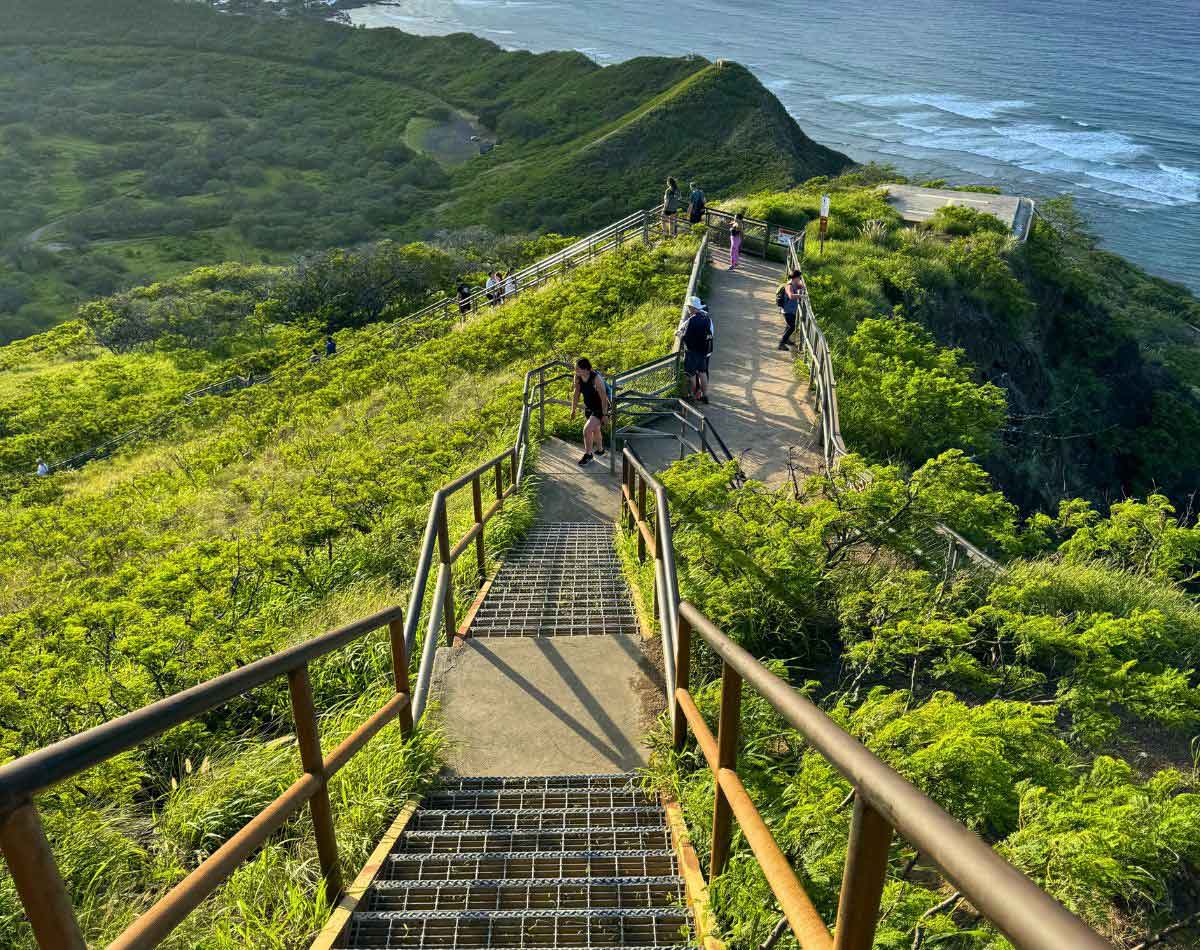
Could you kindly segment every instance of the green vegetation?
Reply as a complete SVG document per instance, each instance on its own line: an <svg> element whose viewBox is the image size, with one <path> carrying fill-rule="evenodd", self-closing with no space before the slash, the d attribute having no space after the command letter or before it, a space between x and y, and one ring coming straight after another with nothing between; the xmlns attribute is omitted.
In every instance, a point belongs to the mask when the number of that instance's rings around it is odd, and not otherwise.
<svg viewBox="0 0 1200 950"><path fill-rule="evenodd" d="M110 426L138 417L145 401L190 386L189 366L251 357L265 367L286 365L314 328L339 325L337 357L292 365L266 384L196 400L160 430L112 458L54 478L14 480L0 516L0 760L16 756L405 598L433 490L513 440L525 369L560 354L585 352L606 371L668 347L695 250L695 240L684 238L652 249L631 245L459 327L454 321L392 322L441 275L442 253L421 247L379 249L396 275L411 265L424 277L395 285L396 299L368 326L345 303L338 274L372 275L372 255L349 262L333 254L320 281L304 270L272 273L264 290L259 269L211 269L96 305L107 315L122 302L176 300L171 308L150 310L153 339L128 342L128 352L105 352L84 324L66 325L13 346L55 403ZM47 794L40 801L90 938L104 942L280 789L296 766L285 686L273 683ZM316 871L305 817L288 826L174 937L172 946L300 945L322 915L311 900ZM402 755L389 729L333 790L348 869L352 867L402 799L421 787L437 763L436 732ZM363 720L391 676L383 632L314 666L312 683L329 742ZM533 517L532 492L515 496L489 526L489 554L496 557ZM0 876L0 928L7 944L29 945L10 880ZM460 607L469 603L479 581L465 558L456 572ZM458 533L470 519L470 500L457 497L449 514ZM174 315L200 328L201 348L172 323ZM121 393L110 409L100 409L109 391Z"/></svg>
<svg viewBox="0 0 1200 950"><path fill-rule="evenodd" d="M811 175L837 172L849 161L807 139L777 101L744 68L688 59L643 58L603 69L578 53L513 54L475 36L414 37L391 30L356 30L310 18L227 16L195 2L117 0L100 7L68 0L0 0L0 205L7 210L0 228L0 341L15 340L69 318L72 305L131 286L170 278L207 262L282 263L304 252L386 238L404 241L485 225L507 234L528 230L580 233L656 202L666 173L700 179L711 194L782 186ZM474 128L497 147L483 156L469 138ZM694 129L706 127L705 148L696 149Z"/></svg>
<svg viewBox="0 0 1200 950"><path fill-rule="evenodd" d="M672 500L682 593L742 644L811 696L847 729L1094 926L1124 945L1190 913L1188 883L1200 858L1200 786L1189 740L1200 731L1200 698L1194 646L1200 633L1200 611L1193 597L1200 529L1181 525L1163 497L1124 502L1103 519L1084 502L1065 503L1057 519L1039 516L1023 524L979 467L953 450L926 462L910 475L849 456L834 475L811 476L798 495L753 484L731 489L728 470L698 456L676 464L663 476ZM847 782L755 695L745 692L739 772L827 921L834 918L850 820ZM976 948L1008 945L965 904L945 901L952 891L911 847L897 840L893 846L878 947L908 947L920 939ZM712 887L716 911L732 945L761 944L780 914L750 849L739 843L729 869ZM703 857L712 807L711 772L695 748L676 757L664 726L655 734L654 781L679 796ZM994 550L1027 554L998 573L944 569L944 546L930 530L941 520ZM713 656L698 646L692 662L699 706L715 730L719 688ZM644 597L653 583L648 568L635 569ZM635 564L631 538L623 553Z"/></svg>
<svg viewBox="0 0 1200 950"><path fill-rule="evenodd" d="M944 448L957 447L976 455L1023 511L1053 510L1061 499L1080 495L1100 504L1116 497L1162 492L1183 507L1200 480L1195 444L1200 438L1200 359L1192 326L1200 325L1200 302L1185 288L1148 275L1125 260L1100 250L1067 198L1043 202L1028 242L1016 244L993 217L959 207L942 208L927 228L903 228L879 187L900 179L890 169L870 166L835 180L816 179L787 192L764 192L726 205L792 229L809 227L806 278L815 311L833 351L843 425L849 445L879 460L898 459L913 469ZM816 253L816 221L821 193L833 196L829 235L823 254Z"/></svg>

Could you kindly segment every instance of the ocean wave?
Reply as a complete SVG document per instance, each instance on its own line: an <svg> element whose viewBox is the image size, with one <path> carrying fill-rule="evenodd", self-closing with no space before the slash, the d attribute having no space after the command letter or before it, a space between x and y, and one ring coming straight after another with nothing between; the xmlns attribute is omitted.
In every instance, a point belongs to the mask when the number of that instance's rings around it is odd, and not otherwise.
<svg viewBox="0 0 1200 950"><path fill-rule="evenodd" d="M1121 167L1089 170L1084 173L1088 178L1125 187L1121 195L1167 206L1176 206L1200 202L1200 175L1181 168L1160 163L1155 170ZM1092 184L1093 189L1104 191L1105 187Z"/></svg>
<svg viewBox="0 0 1200 950"><path fill-rule="evenodd" d="M995 119L1006 113L1028 108L1030 104L1022 100L980 100L954 94L917 93L913 94L886 94L882 95L860 94L846 94L832 97L834 101L859 104L877 108L895 108L917 105L930 107L946 113L972 119Z"/></svg>
<svg viewBox="0 0 1200 950"><path fill-rule="evenodd" d="M1003 137L1026 143L1076 159L1091 162L1112 163L1146 154L1148 149L1123 133L1108 131L1081 131L1065 130L1044 124L992 125L992 131Z"/></svg>

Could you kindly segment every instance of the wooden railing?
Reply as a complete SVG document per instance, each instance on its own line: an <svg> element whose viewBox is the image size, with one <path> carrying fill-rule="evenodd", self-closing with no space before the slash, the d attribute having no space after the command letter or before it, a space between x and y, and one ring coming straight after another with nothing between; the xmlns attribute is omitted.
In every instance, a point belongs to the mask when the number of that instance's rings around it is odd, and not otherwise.
<svg viewBox="0 0 1200 950"><path fill-rule="evenodd" d="M716 627L693 605L680 599L669 502L665 489L630 448L624 449L619 521L629 530L636 530L639 561L649 553L655 560L654 606L664 644L664 672L676 753L684 750L690 730L713 775L715 801L711 830L710 881L727 869L735 820L776 897L802 950L868 950L873 945L893 833L898 831L945 876L970 903L1019 947L1031 950L1097 950L1111 946L969 830ZM853 786L854 804L834 938L738 776L738 751L743 683L754 689ZM717 654L722 664L718 735L714 737L690 693L693 646L702 644Z"/></svg>

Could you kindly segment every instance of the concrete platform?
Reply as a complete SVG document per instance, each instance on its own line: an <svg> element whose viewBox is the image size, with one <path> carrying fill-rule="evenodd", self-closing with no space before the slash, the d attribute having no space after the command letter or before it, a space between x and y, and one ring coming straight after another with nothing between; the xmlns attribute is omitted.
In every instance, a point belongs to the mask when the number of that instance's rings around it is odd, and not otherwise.
<svg viewBox="0 0 1200 950"><path fill-rule="evenodd" d="M584 468L576 464L582 455L581 439L572 445L558 438L549 437L542 443L538 460L537 471L541 479L538 487L539 521L547 523L561 522L616 523L617 516L619 476L609 472L609 457L596 459Z"/></svg>
<svg viewBox="0 0 1200 950"><path fill-rule="evenodd" d="M641 637L616 635L557 638L472 639L438 651L434 695L441 703L440 719L450 740L448 768L460 775L554 775L616 772L640 768L647 763L647 750L640 744L661 701L661 676L644 653Z"/></svg>
<svg viewBox="0 0 1200 950"><path fill-rule="evenodd" d="M969 207L975 210L991 214L1004 223L1019 240L1025 241L1032 222L1033 205L1029 199L981 192L968 192L895 184L889 184L881 187L887 192L888 203L895 207L903 220L912 223L921 223L932 217L941 206L954 205Z"/></svg>

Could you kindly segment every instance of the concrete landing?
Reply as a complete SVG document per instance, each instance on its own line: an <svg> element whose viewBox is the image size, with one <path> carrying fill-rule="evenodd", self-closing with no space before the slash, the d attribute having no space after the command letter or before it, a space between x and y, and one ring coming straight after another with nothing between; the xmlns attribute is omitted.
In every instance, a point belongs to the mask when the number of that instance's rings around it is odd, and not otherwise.
<svg viewBox="0 0 1200 950"><path fill-rule="evenodd" d="M743 256L736 271L729 271L727 247L713 247L711 263L711 292L707 303L715 325L714 351L710 364L710 405L700 407L716 428L749 477L775 487L789 479L788 458L804 473L817 471L821 464L815 414L808 399L807 386L796 375L793 354L776 349L785 327L775 302L775 293L783 278L780 265Z"/></svg>
<svg viewBox="0 0 1200 950"><path fill-rule="evenodd" d="M562 522L577 522L615 524L617 517L619 475L609 473L609 456L594 460L584 468L576 464L582 455L581 436L575 443L569 443L554 437L547 438L541 445L537 469L541 479L538 489L539 521L547 523Z"/></svg>
<svg viewBox="0 0 1200 950"><path fill-rule="evenodd" d="M661 701L661 676L642 652L641 637L617 635L556 638L473 639L439 651L435 675L442 722L450 742L448 769L460 775L551 775L617 772L644 767L648 754L640 743Z"/></svg>

